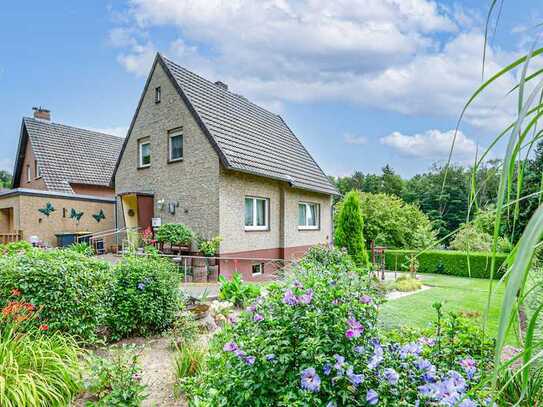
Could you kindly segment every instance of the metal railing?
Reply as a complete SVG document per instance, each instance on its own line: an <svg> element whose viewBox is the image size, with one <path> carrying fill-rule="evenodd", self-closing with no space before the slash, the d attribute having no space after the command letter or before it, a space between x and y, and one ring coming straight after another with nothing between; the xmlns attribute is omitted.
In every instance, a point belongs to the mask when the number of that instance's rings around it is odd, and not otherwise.
<svg viewBox="0 0 543 407"><path fill-rule="evenodd" d="M0 244L5 244L15 242L22 240L23 236L23 235L22 231L18 230L20 231L5 232L1 232L0 235Z"/></svg>

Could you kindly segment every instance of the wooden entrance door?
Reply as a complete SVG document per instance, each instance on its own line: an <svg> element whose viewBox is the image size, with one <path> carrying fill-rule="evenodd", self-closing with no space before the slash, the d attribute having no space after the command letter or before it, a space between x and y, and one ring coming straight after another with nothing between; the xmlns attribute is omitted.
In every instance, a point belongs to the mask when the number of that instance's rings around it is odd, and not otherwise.
<svg viewBox="0 0 543 407"><path fill-rule="evenodd" d="M141 231L145 230L147 227L151 227L152 223L152 219L154 216L154 200L153 196L143 195L137 195L138 225Z"/></svg>

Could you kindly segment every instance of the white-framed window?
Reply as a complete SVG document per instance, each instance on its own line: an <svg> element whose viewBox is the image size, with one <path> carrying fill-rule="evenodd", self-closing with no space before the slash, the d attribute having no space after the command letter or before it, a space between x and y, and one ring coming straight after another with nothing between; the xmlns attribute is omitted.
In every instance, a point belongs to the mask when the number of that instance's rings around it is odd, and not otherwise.
<svg viewBox="0 0 543 407"><path fill-rule="evenodd" d="M320 205L316 203L300 202L298 205L298 229L319 229L320 215Z"/></svg>
<svg viewBox="0 0 543 407"><path fill-rule="evenodd" d="M269 200L265 198L255 197L249 197L245 197L245 230L267 230L269 227Z"/></svg>
<svg viewBox="0 0 543 407"><path fill-rule="evenodd" d="M144 139L138 141L139 163L138 163L140 168L150 167L151 162L150 139Z"/></svg>
<svg viewBox="0 0 543 407"><path fill-rule="evenodd" d="M160 86L155 88L155 103L157 104L161 102L161 88Z"/></svg>
<svg viewBox="0 0 543 407"><path fill-rule="evenodd" d="M252 264L252 274L253 276L262 275L264 272L264 263L254 263L256 264Z"/></svg>
<svg viewBox="0 0 543 407"><path fill-rule="evenodd" d="M41 177L41 172L39 164L37 160L34 161L35 175L37 179Z"/></svg>
<svg viewBox="0 0 543 407"><path fill-rule="evenodd" d="M169 161L177 161L183 159L183 134L180 131L169 133Z"/></svg>
<svg viewBox="0 0 543 407"><path fill-rule="evenodd" d="M28 165L27 164L26 169L27 182L31 182L32 180L32 172L31 167L32 166Z"/></svg>

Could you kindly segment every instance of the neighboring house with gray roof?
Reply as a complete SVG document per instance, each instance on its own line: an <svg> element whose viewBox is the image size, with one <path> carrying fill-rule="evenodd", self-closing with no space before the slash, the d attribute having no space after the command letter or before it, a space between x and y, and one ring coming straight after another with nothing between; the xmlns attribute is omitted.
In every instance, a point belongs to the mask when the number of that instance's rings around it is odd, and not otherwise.
<svg viewBox="0 0 543 407"><path fill-rule="evenodd" d="M157 54L124 143L114 174L114 183L125 226L145 228L150 225L153 218L160 218L160 223L184 223L206 239L219 234L223 238L220 250L221 256L252 258L297 258L313 245L330 243L332 237L331 210L332 196L338 192L328 178L281 117L268 111L229 91L225 84L204 79ZM247 279L260 268L256 260L255 266L243 271ZM230 271L222 267L222 275Z"/></svg>
<svg viewBox="0 0 543 407"><path fill-rule="evenodd" d="M123 143L123 139L111 135L51 122L50 111L40 108L34 108L34 117L23 117L15 165L12 189L0 191L0 243L12 240L25 239L40 242L47 246L55 246L57 242L57 235L79 235L110 230L116 228L115 193L110 184L113 171ZM77 219L71 213L82 214Z"/></svg>

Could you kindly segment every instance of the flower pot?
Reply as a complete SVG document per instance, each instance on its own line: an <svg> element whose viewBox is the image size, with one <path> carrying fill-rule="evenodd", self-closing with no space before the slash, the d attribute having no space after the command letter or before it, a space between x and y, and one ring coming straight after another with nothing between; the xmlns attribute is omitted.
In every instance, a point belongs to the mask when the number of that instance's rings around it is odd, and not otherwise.
<svg viewBox="0 0 543 407"><path fill-rule="evenodd" d="M208 266L208 281L212 282L216 282L218 279L218 265L213 265L215 266Z"/></svg>
<svg viewBox="0 0 543 407"><path fill-rule="evenodd" d="M207 280L207 268L204 264L203 266L193 266L192 269L193 281L196 282L206 282Z"/></svg>

